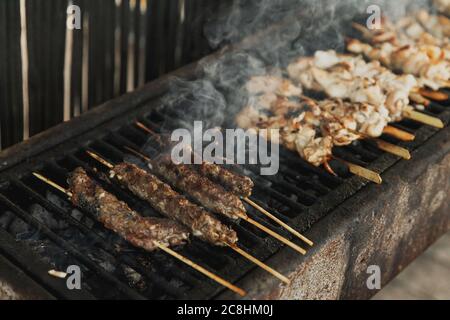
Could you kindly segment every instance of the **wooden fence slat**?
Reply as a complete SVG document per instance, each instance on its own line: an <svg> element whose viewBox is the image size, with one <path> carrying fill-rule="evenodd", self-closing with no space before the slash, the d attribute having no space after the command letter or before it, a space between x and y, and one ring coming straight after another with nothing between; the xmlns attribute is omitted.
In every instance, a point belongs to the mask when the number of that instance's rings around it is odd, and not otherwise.
<svg viewBox="0 0 450 320"><path fill-rule="evenodd" d="M62 121L64 117L64 70L66 58L71 62L66 71L70 76L70 81L65 83L69 90L70 97L66 97L66 105L71 107L67 116L71 118L92 107L127 91L128 69L132 78L129 87L134 88L163 74L199 58L208 52L207 42L203 34L203 23L208 12L217 5L217 1L202 0L25 0L26 8L29 100L29 134L34 135ZM0 150L22 140L24 126L20 32L20 1L0 1ZM83 23L83 30L72 30L73 42L72 57L66 55L66 31L67 7L69 3L80 6ZM135 33L134 44L130 47L129 34L133 29ZM137 3L134 12L130 12L130 1ZM147 10L141 10L141 6L147 5ZM182 15L185 22L179 21Z"/></svg>

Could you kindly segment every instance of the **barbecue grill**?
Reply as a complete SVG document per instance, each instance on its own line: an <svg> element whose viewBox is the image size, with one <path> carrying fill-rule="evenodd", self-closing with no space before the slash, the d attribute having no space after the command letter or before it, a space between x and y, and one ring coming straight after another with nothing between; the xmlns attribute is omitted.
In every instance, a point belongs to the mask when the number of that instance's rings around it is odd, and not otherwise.
<svg viewBox="0 0 450 320"><path fill-rule="evenodd" d="M258 167L244 165L243 170L256 182L253 197L259 204L313 240L316 245L304 256L300 256L244 221L234 225L243 248L262 261L266 261L291 279L291 286L284 285L226 248L214 248L194 239L179 252L248 291L247 298L368 298L377 292L366 287L367 267L374 264L380 266L383 286L450 227L449 209L450 131L450 111L446 105L433 102L426 111L441 119L447 127L438 130L405 119L396 126L416 134L414 142L402 143L388 137L383 138L409 149L413 156L412 160L405 161L377 149L370 142L360 141L346 147L336 148L336 155L381 173L384 183L376 186L339 168L338 178L307 163L291 152L281 149L279 174L272 176L258 176ZM40 172L61 185L66 185L67 174L78 166L85 167L100 184L105 170L85 153L86 149L95 151L110 162L118 162L126 156L121 145L142 149L150 137L135 126L136 119L150 127L176 128L179 120L192 121L189 110L165 108L162 96L167 92L172 76L195 80L203 75L199 66L268 39L271 32L265 32L158 79L138 90L106 103L82 116L44 132L0 154L0 249L1 287L13 297L27 298L144 299L202 299L237 298L232 293L174 259L159 252L147 253L132 247L107 230L86 213L73 208L65 195L34 178L31 172ZM69 265L79 265L82 271L82 290L68 290L64 282L47 274L50 269L64 270ZM156 216L156 212L126 191L114 186L104 186L143 215ZM249 216L295 242L293 236L248 206Z"/></svg>

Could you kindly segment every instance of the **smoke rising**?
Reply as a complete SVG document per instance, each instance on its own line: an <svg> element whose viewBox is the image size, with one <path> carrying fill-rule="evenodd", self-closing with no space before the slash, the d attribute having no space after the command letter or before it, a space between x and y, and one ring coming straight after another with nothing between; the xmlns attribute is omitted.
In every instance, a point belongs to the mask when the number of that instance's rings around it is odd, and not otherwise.
<svg viewBox="0 0 450 320"><path fill-rule="evenodd" d="M382 14L391 19L397 19L419 8L430 7L429 0L398 0L394 1L384 0L235 0L218 18L212 19L206 24L204 32L212 48L217 49L223 48L227 45L234 45L234 50L224 51L218 60L200 63L202 78L193 82L175 78L168 94L164 99L164 107L169 109L179 120L176 126L192 129L194 120L206 121L205 127L221 126L225 128L235 127L234 116L247 104L249 99L243 86L250 77L256 75L269 74L283 75L283 69L296 57L313 54L317 50L333 49L342 52L345 48L345 37L352 35L351 22L358 21L365 24L370 15L366 9L371 5L378 5ZM165 128L169 130L173 129L173 125ZM257 36L257 41L250 41ZM171 122L176 117L171 117Z"/></svg>

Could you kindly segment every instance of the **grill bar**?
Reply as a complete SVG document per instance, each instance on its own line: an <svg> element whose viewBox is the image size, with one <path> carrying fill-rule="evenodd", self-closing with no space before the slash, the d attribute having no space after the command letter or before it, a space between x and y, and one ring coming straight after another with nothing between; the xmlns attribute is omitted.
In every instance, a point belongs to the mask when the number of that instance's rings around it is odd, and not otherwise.
<svg viewBox="0 0 450 320"><path fill-rule="evenodd" d="M173 296L180 298L182 297L178 291L156 275L149 269L136 263L132 257L128 255L118 254L115 249L102 238L103 237L91 229L71 216L68 211L61 208L55 205L44 198L38 193L30 188L22 182L18 180L11 181L21 190L35 199L37 203L41 204L43 207L51 212L55 212L62 217L64 217L67 222L78 229L93 240L92 246L99 245L104 250L122 262L143 275L148 276L150 281L154 284L159 286Z"/></svg>
<svg viewBox="0 0 450 320"><path fill-rule="evenodd" d="M127 286L119 281L114 277L107 273L96 264L96 263L89 259L79 251L72 245L60 237L52 231L46 226L41 223L32 217L28 215L28 213L24 211L13 203L6 197L0 192L0 201L2 202L18 215L22 219L27 222L31 225L40 230L43 234L66 250L80 261L91 269L100 276L106 280L114 284L117 288L119 290L127 296L127 297L135 299L144 299L144 297L132 290Z"/></svg>

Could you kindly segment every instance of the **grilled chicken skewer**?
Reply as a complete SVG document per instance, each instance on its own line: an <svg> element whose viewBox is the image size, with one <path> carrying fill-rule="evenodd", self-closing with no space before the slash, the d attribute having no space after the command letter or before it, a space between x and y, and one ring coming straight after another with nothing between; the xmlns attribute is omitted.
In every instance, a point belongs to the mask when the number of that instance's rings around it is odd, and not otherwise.
<svg viewBox="0 0 450 320"><path fill-rule="evenodd" d="M73 205L89 212L100 222L107 228L113 231L135 246L142 248L147 251L152 251L159 249L165 252L213 280L222 285L228 288L241 296L245 296L246 292L194 262L169 248L169 246L174 246L181 245L187 242L189 237L189 232L185 227L174 221L166 219L147 217L143 217L136 212L129 208L127 204L119 200L113 195L107 192L92 180L82 168L78 168L74 170L69 179L70 190L64 188L43 176L37 173L32 173L35 177L64 193L71 199Z"/></svg>
<svg viewBox="0 0 450 320"><path fill-rule="evenodd" d="M261 111L282 117L287 113L302 115L306 111L303 125L317 127L322 131L324 136L332 136L334 145L347 145L357 139L368 138L375 142L380 149L407 159L411 158L407 150L376 138L383 134L389 120L386 112L379 112L375 107L365 103L349 103L336 99L332 100L328 99L318 102L302 95L290 97L289 92L301 93L301 87L296 90L290 89L286 91L284 88L296 88L289 80L270 75L253 77L247 82L246 89L250 95L249 106L245 112L239 116L239 121L244 121L239 125L247 127L245 123L245 117L256 118ZM310 112L304 109L305 105L310 105ZM271 90L275 89L272 93L266 89ZM278 88L274 83L279 83ZM293 97L298 101L292 101ZM264 114L261 119L265 118Z"/></svg>
<svg viewBox="0 0 450 320"><path fill-rule="evenodd" d="M379 61L385 66L392 70L406 74L410 74L415 76L420 87L429 87L435 90L448 87L450 78L450 66L449 62L441 58L446 54L439 47L421 46L412 44L401 46L396 46L391 43L384 43L379 46L374 46L351 38L347 45L347 50L353 53L362 54L371 60ZM438 51L439 58L433 58L429 52Z"/></svg>
<svg viewBox="0 0 450 320"><path fill-rule="evenodd" d="M406 117L435 127L442 128L443 124L441 120L415 111L409 104L409 96L418 86L416 79L411 75L398 76L380 65L379 61L366 62L358 56L341 55L332 50L327 51L317 51L314 57L305 57L299 59L288 66L288 72L291 79L299 82L307 89L324 93L333 98L349 99L350 101L368 103L376 107L378 113L388 116L390 121L398 121Z"/></svg>
<svg viewBox="0 0 450 320"><path fill-rule="evenodd" d="M382 29L373 31L368 29L361 25L354 23L354 28L361 32L366 43L351 38L347 45L347 49L351 52L356 53L362 53L371 60L378 60L390 69L404 73L413 75L417 77L417 81L421 87L427 86L435 90L449 86L450 72L450 45L448 37L443 35L444 30L439 30L434 25L430 27L430 15L424 11L419 11L416 16L403 18L395 24L385 18ZM427 91L422 88L421 93L434 99L447 100L448 96L445 93L433 91Z"/></svg>
<svg viewBox="0 0 450 320"><path fill-rule="evenodd" d="M439 11L448 16L450 16L450 1L448 0L434 0L433 3ZM446 17L443 16L441 17L447 19L446 24L448 30L447 37L450 36L450 19Z"/></svg>
<svg viewBox="0 0 450 320"><path fill-rule="evenodd" d="M95 153L88 151L89 155L110 169L110 177L115 180L118 184L126 188L136 196L148 203L162 214L181 223L191 230L192 234L202 240L217 246L227 246L279 279L289 285L290 280L275 270L246 252L237 246L238 239L236 233L231 228L227 227L214 217L200 207L192 203L183 196L174 191L171 187L160 180L152 174L140 168L133 164L125 163L121 163L117 165L110 163ZM219 234L223 232L226 234Z"/></svg>
<svg viewBox="0 0 450 320"><path fill-rule="evenodd" d="M352 105L348 104L343 108L335 103L329 104L325 104L331 106L327 111L334 110L338 117L353 118L352 122L357 121L360 125L360 129L365 133L377 138L381 133L389 135L403 141L411 141L415 139L415 136L407 132L391 126L386 123L389 119L386 108L379 108L359 103ZM249 104L256 103L269 110L272 106L280 96L289 99L297 99L302 96L303 91L300 85L295 85L289 80L278 76L268 75L262 76L254 76L247 82L245 87L250 98ZM379 132L370 134L369 130Z"/></svg>
<svg viewBox="0 0 450 320"><path fill-rule="evenodd" d="M278 97L271 103L267 105L265 101L262 103L253 103L244 108L236 117L236 122L238 126L246 129L250 129L259 134L263 134L265 139L279 141L288 149L297 152L303 159L316 166L324 165L327 170L327 164L330 159L335 158L332 153L332 148L337 141L343 145L345 140L347 145L361 136L348 130L334 120L328 124L326 118L320 118L321 110L317 104L313 103L309 100L302 99L298 102L289 101L285 98ZM339 159L347 165L352 173L356 174L376 183L381 183L381 177L376 173L357 165ZM332 130L332 134L326 133L325 126ZM260 131L265 128L268 131Z"/></svg>
<svg viewBox="0 0 450 320"><path fill-rule="evenodd" d="M226 169L219 165L211 163L204 162L200 165L199 172L202 174L212 180L226 186L226 188L236 195L241 197L244 201L259 211L305 242L309 245L313 247L313 242L263 208L249 198L251 194L254 185L252 180L246 176L240 175ZM171 143L167 136L155 132L140 122L136 122L137 126L154 137L160 145L162 147L170 145Z"/></svg>

